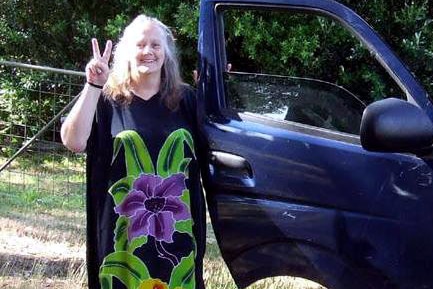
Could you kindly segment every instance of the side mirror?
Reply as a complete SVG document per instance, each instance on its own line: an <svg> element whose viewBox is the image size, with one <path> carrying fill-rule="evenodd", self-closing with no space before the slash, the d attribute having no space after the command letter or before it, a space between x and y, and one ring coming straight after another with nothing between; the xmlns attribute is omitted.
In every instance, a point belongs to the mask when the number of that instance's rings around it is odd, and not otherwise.
<svg viewBox="0 0 433 289"><path fill-rule="evenodd" d="M367 106L362 117L360 131L361 143L364 149L369 151L384 152L406 152L417 153L432 146L433 142L433 125L428 116L418 107L406 101L394 98L390 98L378 101Z"/></svg>

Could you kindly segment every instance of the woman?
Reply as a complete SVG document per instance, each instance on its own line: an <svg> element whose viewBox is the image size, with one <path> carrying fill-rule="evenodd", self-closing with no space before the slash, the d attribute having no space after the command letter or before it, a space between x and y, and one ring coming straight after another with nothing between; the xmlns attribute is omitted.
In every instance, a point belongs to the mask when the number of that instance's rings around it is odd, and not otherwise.
<svg viewBox="0 0 433 289"><path fill-rule="evenodd" d="M126 28L114 51L113 66L110 72L109 63L112 45L109 40L101 56L96 39L92 39L93 58L86 67L87 82L79 99L64 122L61 132L63 143L71 150L77 152L87 150L87 261L89 276L89 288L123 288L156 289L203 288L202 271L205 237L205 221L204 206L194 145L195 133L195 111L193 91L182 82L179 72L173 36L166 26L154 18L140 15Z"/></svg>

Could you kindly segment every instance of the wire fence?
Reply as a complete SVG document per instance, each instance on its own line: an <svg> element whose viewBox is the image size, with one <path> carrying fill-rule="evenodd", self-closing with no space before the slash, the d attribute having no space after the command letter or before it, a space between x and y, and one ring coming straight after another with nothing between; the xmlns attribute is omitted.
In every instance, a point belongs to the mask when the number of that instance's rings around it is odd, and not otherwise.
<svg viewBox="0 0 433 289"><path fill-rule="evenodd" d="M34 66L11 62L0 62L0 151L0 156L3 163L31 138L63 108L82 88L83 74L71 71ZM50 193L54 194L60 191L67 196L72 192L83 191L84 187L84 159L83 155L77 155L69 152L62 146L59 133L61 124L60 119L50 127L20 156L0 174L0 192L14 198L17 192Z"/></svg>
<svg viewBox="0 0 433 289"><path fill-rule="evenodd" d="M51 125L15 159L0 172L0 288L85 288L87 280L85 274L85 155L72 153L65 149L61 142L60 136L61 118ZM35 66L12 62L0 61L0 165L4 164L24 145L38 133L83 89L84 73L46 67ZM65 282L63 286L56 283ZM71 287L70 282L76 283Z"/></svg>

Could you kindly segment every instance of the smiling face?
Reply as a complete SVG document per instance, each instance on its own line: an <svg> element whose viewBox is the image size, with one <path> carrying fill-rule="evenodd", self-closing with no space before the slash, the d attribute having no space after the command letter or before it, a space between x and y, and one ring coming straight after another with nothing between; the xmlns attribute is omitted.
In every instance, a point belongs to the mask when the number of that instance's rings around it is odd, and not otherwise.
<svg viewBox="0 0 433 289"><path fill-rule="evenodd" d="M164 47L166 44L164 40L162 30L154 23L147 21L144 25L141 30L137 32L131 43L134 47L133 53L131 53L131 70L132 74L137 76L149 74L160 74L165 58L165 51Z"/></svg>

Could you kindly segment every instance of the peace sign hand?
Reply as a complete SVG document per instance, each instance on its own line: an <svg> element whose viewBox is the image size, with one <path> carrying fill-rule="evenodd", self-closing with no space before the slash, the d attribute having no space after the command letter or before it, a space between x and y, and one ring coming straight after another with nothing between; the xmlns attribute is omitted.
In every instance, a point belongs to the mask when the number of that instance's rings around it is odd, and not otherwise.
<svg viewBox="0 0 433 289"><path fill-rule="evenodd" d="M111 56L112 46L112 41L108 40L105 47L104 53L101 55L99 48L99 45L97 39L93 38L92 39L93 58L86 66L86 75L87 81L94 84L104 86L108 78L109 72L109 66L108 64Z"/></svg>

